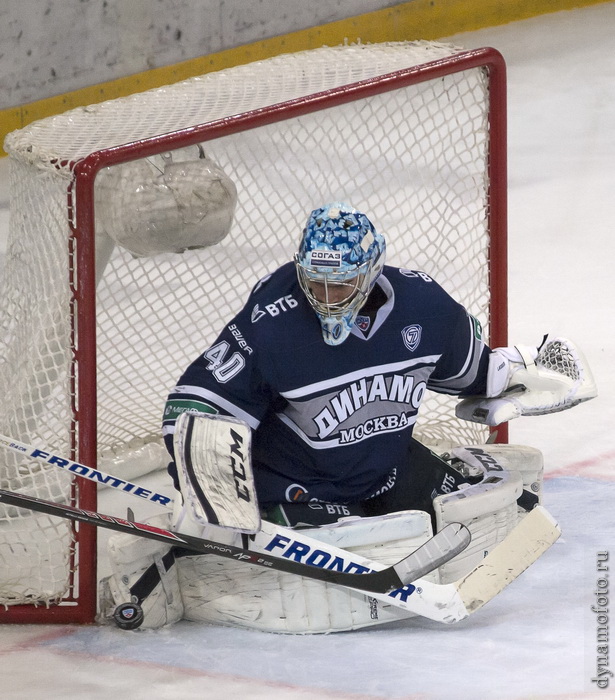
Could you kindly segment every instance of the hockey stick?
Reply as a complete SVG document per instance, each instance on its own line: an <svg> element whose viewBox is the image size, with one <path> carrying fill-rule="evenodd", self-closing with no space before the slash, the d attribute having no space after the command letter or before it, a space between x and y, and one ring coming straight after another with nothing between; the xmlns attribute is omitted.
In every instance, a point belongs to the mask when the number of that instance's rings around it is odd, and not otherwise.
<svg viewBox="0 0 615 700"><path fill-rule="evenodd" d="M183 413L178 419L175 443L179 466L178 471L184 497L194 520L204 525L209 524L252 534L258 531L261 523L250 460L250 430L246 424L232 418L217 421L218 416L199 414L199 430L193 438L193 417ZM173 498L150 490L131 482L55 454L49 450L35 447L0 434L0 445L28 458L33 458L99 484L105 485L166 507L173 508ZM201 484L207 482L207 494Z"/></svg>
<svg viewBox="0 0 615 700"><path fill-rule="evenodd" d="M533 563L558 539L561 533L558 525L544 507L538 506L532 510L478 566L457 582L441 585L419 579L386 595L372 594L374 598L416 614L441 622L455 622L465 618L491 600ZM262 528L254 537L254 545L265 551L281 550L282 557L305 558L306 562L323 549L337 562L346 560L351 556L369 570L383 570L383 565L351 554L345 550L320 542L295 531L262 520ZM42 450L0 436L0 444L91 480L171 508L173 501L168 497L137 486ZM439 563L432 561L423 574L439 566L455 555L445 550L439 553ZM134 535L139 533L127 523ZM256 552L248 552L253 557L259 557Z"/></svg>
<svg viewBox="0 0 615 700"><path fill-rule="evenodd" d="M54 453L47 448L42 449L0 434L0 445L9 449L19 454L23 457L31 458L89 480L95 483L105 485L147 501L155 503L167 508L173 508L173 499L166 495L142 487L131 482L71 460Z"/></svg>
<svg viewBox="0 0 615 700"><path fill-rule="evenodd" d="M457 581L449 584L437 584L416 577L411 563L417 559L413 554L395 565L374 572L363 566L352 564L357 573L323 568L314 565L338 567L339 563L323 550L311 551L312 564L302 564L231 546L101 514L58 504L11 492L0 490L0 502L140 536L164 542L200 553L209 553L348 587L369 594L376 599L442 623L451 623L463 620L489 602L533 563L559 538L560 529L550 514L541 505L535 508L469 573ZM442 534L447 532L446 527L424 546L429 546Z"/></svg>
<svg viewBox="0 0 615 700"><path fill-rule="evenodd" d="M440 622L455 622L463 619L493 598L535 561L559 538L560 530L548 511L541 506L533 509L485 559L470 573L455 583L439 585L421 579L381 597L374 592L373 596L387 603ZM351 570L359 566L365 570L380 571L384 566L306 536L299 531L291 530L263 521L260 530L254 537L254 546L263 552L279 551L283 558L304 559L307 563L324 550L328 557L327 561L346 562L341 570ZM91 480L172 508L172 499L50 453L0 436L0 444ZM454 547L444 547L426 564L422 575L436 568L456 554ZM258 553L250 552L251 556L258 557Z"/></svg>
<svg viewBox="0 0 615 700"><path fill-rule="evenodd" d="M380 571L386 567L382 564L351 553L346 550L310 537L299 531L293 530L262 520L260 530L252 536L254 548L262 552L276 552L281 557L295 561L318 562L320 557L316 553L324 551L341 571L356 569L367 571ZM125 481L106 473L67 459L51 452L0 435L0 444L24 456L36 459L87 479L160 505L168 509L173 509L174 501L167 495L152 491L133 483ZM459 529L453 537L452 530L448 532L448 537L442 536L435 540L429 547L421 547L421 567L415 569L414 576L420 578L448 561L466 548L470 540L465 529ZM418 553L413 561L418 561Z"/></svg>
<svg viewBox="0 0 615 700"><path fill-rule="evenodd" d="M344 586L363 591L384 594L403 588L421 573L430 557L419 549L393 566L374 571L363 565L352 563L341 571L337 568L345 564L321 549L312 552L309 564L259 553L214 541L178 533L146 524L122 519L96 512L51 502L26 495L0 489L0 502L6 504L28 509L121 532L128 533L159 541L200 554L212 554L256 565ZM470 541L469 532L465 526L458 524L451 524L423 546L429 548L438 547L441 539L447 546L454 542L453 553L461 552Z"/></svg>

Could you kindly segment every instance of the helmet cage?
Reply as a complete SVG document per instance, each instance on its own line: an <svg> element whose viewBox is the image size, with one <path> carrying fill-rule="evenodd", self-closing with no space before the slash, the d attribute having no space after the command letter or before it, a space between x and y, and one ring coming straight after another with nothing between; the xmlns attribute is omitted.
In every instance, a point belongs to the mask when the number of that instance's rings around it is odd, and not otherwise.
<svg viewBox="0 0 615 700"><path fill-rule="evenodd" d="M334 270L305 265L301 261L298 252L294 257L299 283L308 301L318 315L328 318L339 320L351 313L352 321L365 302L375 280L380 273L382 265L373 266L372 261L367 261L359 265L353 270ZM341 299L337 293L331 300L333 288L337 290L343 288L348 292ZM322 289L317 291L313 288L314 284L322 285Z"/></svg>

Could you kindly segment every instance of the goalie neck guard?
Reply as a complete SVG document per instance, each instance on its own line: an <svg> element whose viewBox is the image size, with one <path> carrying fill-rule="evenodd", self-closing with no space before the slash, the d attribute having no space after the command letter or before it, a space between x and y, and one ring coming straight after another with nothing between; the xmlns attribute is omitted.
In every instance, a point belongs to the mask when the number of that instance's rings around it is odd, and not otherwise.
<svg viewBox="0 0 615 700"><path fill-rule="evenodd" d="M339 345L348 337L359 311L365 302L383 268L385 260L385 239L377 231L366 215L343 203L332 203L313 211L309 216L298 251L294 257L299 283L307 299L320 320L324 341L330 345Z"/></svg>

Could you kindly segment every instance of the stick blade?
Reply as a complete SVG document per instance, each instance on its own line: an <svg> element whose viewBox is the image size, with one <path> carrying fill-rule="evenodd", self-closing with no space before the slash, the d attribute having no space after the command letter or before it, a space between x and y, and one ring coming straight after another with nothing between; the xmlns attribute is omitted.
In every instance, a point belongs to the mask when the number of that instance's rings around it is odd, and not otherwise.
<svg viewBox="0 0 615 700"><path fill-rule="evenodd" d="M549 512L543 506L537 506L527 515L520 522L502 542L498 544L474 570L454 584L469 615L474 612L492 599L520 575L557 541L561 534L561 529Z"/></svg>

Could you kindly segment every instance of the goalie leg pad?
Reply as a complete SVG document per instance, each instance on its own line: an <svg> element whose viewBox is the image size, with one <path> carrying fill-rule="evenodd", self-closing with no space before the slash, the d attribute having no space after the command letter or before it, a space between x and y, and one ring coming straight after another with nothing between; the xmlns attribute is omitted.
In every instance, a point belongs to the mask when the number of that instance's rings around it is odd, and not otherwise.
<svg viewBox="0 0 615 700"><path fill-rule="evenodd" d="M157 628L174 623L183 618L184 608L173 553L167 544L127 534L111 536L108 543L108 553L112 571L111 575L99 583L99 621L110 620L116 607L122 603L139 602L144 614L143 628ZM168 517L163 515L164 525L158 520L156 524L168 527ZM150 575L144 576L149 569Z"/></svg>
<svg viewBox="0 0 615 700"><path fill-rule="evenodd" d="M542 501L543 457L539 450L530 447L515 445L481 445L454 448L451 453L455 461L459 460L471 475L484 474L481 481L460 491L433 499L438 531L451 522L460 522L468 526L473 539L467 549L439 568L441 583L449 583L458 579L477 565L517 524L527 513L528 507L522 507L517 503L530 503L530 508Z"/></svg>
<svg viewBox="0 0 615 700"><path fill-rule="evenodd" d="M469 447L458 447L451 450L452 456L460 460L471 469L479 470L494 462L499 465L505 470L518 473L521 477L523 485L523 491L519 501L519 514L521 518L529 510L536 505L542 504L544 461L542 453L538 449L528 446L504 444L505 445L492 444Z"/></svg>
<svg viewBox="0 0 615 700"><path fill-rule="evenodd" d="M208 555L181 558L177 561L186 619L211 623L243 627L278 633L313 634L351 630L406 618L413 615L395 606L388 606L366 594L326 583ZM347 521L303 532L311 536L386 564L393 564L428 540L433 535L429 514L418 511L409 511L392 515ZM437 581L437 572L425 577Z"/></svg>

